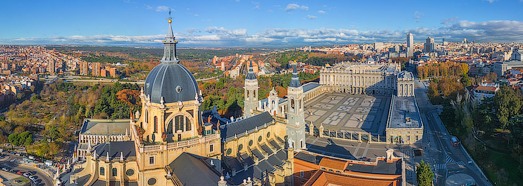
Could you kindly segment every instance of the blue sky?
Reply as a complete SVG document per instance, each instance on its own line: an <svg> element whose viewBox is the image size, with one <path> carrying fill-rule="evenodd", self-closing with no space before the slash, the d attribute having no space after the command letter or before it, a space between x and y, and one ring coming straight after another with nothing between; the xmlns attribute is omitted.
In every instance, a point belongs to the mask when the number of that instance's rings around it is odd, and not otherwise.
<svg viewBox="0 0 523 186"><path fill-rule="evenodd" d="M229 46L313 45L384 42L404 42L406 32L414 33L416 41L423 41L428 35L438 39L444 38L449 41L457 41L465 38L482 42L523 42L523 0L442 0L436 1L394 0L335 0L331 1L315 0L292 1L280 0L217 0L213 1L189 0L48 0L44 1L32 0L6 0L0 7L0 44L62 44L129 45L152 44L160 42L167 29L168 10L172 9L174 21L173 28L181 46Z"/></svg>

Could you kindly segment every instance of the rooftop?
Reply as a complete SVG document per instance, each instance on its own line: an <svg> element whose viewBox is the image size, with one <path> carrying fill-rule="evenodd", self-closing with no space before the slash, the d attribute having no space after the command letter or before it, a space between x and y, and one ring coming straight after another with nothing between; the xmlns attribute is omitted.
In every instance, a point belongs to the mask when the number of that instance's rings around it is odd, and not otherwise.
<svg viewBox="0 0 523 186"><path fill-rule="evenodd" d="M346 170L353 171L353 172L370 173L381 174L396 175L400 175L402 170L401 169L401 162L402 161L398 160L392 163L388 163L383 160L378 160L376 165L370 164L369 165L365 164L349 164L346 168Z"/></svg>
<svg viewBox="0 0 523 186"><path fill-rule="evenodd" d="M103 157L105 158L108 152L108 154L111 160L115 159L119 159L123 153L124 160L125 159L132 158L136 156L135 145L133 141L116 141L114 142L103 143L101 144L96 146L95 148L95 152L99 158Z"/></svg>
<svg viewBox="0 0 523 186"><path fill-rule="evenodd" d="M263 112L263 113L244 119L240 120L236 122L223 125L220 126L222 137L224 139L230 138L233 137L239 137L243 136L246 132L260 128L264 127L264 125L268 125L273 123L274 119L268 112Z"/></svg>
<svg viewBox="0 0 523 186"><path fill-rule="evenodd" d="M320 84L316 82L310 82L303 85L303 92L305 93L316 88L320 86Z"/></svg>
<svg viewBox="0 0 523 186"><path fill-rule="evenodd" d="M129 132L130 126L130 120L128 119L108 120L110 119L85 119L82 126L80 133L80 134L87 135L125 135L127 131L128 132Z"/></svg>
<svg viewBox="0 0 523 186"><path fill-rule="evenodd" d="M389 128L418 128L422 127L422 123L420 117L419 110L414 96L403 97L393 96L392 95L391 108L389 115L389 118L387 126Z"/></svg>
<svg viewBox="0 0 523 186"><path fill-rule="evenodd" d="M195 155L184 152L172 162L169 166L173 172L173 173L179 180L179 181L185 185L210 185L210 183L216 183L220 180L219 177L220 175L206 162L205 158ZM219 163L218 161L214 163Z"/></svg>

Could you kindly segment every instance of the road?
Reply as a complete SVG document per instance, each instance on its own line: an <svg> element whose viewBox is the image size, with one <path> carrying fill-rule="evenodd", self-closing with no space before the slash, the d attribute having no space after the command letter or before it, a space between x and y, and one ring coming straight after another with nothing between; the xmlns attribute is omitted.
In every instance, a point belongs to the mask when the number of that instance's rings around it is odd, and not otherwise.
<svg viewBox="0 0 523 186"><path fill-rule="evenodd" d="M481 170L461 145L457 146L453 146L450 140L451 135L450 135L439 117L437 108L431 104L426 93L427 87L420 82L416 80L416 85L415 94L424 124L424 135L423 144L425 151L425 161L431 164L436 176L436 180L435 185L445 185L446 178L454 174L463 173L473 177L478 185L492 185L484 175Z"/></svg>
<svg viewBox="0 0 523 186"><path fill-rule="evenodd" d="M27 166L28 165L22 165L19 163L23 158L19 156L4 153L5 156L6 154L8 158L2 159L2 161L0 161L0 165L8 167L12 169L20 170L24 172L32 171L36 171L36 176L41 179L43 184L46 185L53 185L53 181L52 177L51 177L42 170L40 168ZM16 160L14 161L11 160Z"/></svg>

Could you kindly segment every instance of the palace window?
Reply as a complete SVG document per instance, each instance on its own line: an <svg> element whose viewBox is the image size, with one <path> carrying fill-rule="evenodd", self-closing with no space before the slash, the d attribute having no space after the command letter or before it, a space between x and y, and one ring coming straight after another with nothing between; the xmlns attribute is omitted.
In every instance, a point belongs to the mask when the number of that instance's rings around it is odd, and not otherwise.
<svg viewBox="0 0 523 186"><path fill-rule="evenodd" d="M103 176L105 175L105 168L104 167L100 167L100 175Z"/></svg>
<svg viewBox="0 0 523 186"><path fill-rule="evenodd" d="M149 164L154 164L154 157L150 157L149 160Z"/></svg>
<svg viewBox="0 0 523 186"><path fill-rule="evenodd" d="M210 152L213 152L214 150L214 145L212 143L210 146Z"/></svg>
<svg viewBox="0 0 523 186"><path fill-rule="evenodd" d="M112 168L112 176L117 176L117 169L116 168Z"/></svg>

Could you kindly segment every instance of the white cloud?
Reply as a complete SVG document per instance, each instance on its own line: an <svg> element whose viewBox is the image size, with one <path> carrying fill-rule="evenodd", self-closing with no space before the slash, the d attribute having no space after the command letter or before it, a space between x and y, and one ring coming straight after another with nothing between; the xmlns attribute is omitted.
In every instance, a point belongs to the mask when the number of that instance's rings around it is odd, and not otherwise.
<svg viewBox="0 0 523 186"><path fill-rule="evenodd" d="M158 12L166 12L170 10L170 7L166 6L157 6L155 11Z"/></svg>
<svg viewBox="0 0 523 186"><path fill-rule="evenodd" d="M289 12L290 11L299 10L303 10L307 11L309 8L308 6L296 4L294 3L290 3L292 4L288 4L285 9L285 11Z"/></svg>
<svg viewBox="0 0 523 186"><path fill-rule="evenodd" d="M498 0L484 0L489 3L493 3Z"/></svg>
<svg viewBox="0 0 523 186"><path fill-rule="evenodd" d="M318 13L321 14L325 14L327 12L323 10L318 10Z"/></svg>
<svg viewBox="0 0 523 186"><path fill-rule="evenodd" d="M205 29L190 29L186 31L175 34L181 45L189 46L193 45L206 46L257 46L261 45L280 46L310 44L334 44L384 42L405 42L405 34L411 31L414 35L416 40L422 40L429 36L433 37L437 39L444 38L448 41L460 41L464 38L481 42L523 42L523 21L501 20L493 20L484 22L462 21L455 21L454 23L443 25L438 28L426 28L422 27L408 30L375 30L369 31L353 29L331 29L327 28L313 29L297 29L275 28L267 29L261 32L249 34L248 30L243 28L229 29L222 27L209 27ZM159 46L165 35L159 34L157 35L129 36L121 35L70 36L64 37L40 38L26 38L6 39L0 40L0 44L83 44L106 45L152 45Z"/></svg>
<svg viewBox="0 0 523 186"><path fill-rule="evenodd" d="M317 16L309 15L307 15L307 19L311 19L312 20L317 18Z"/></svg>

